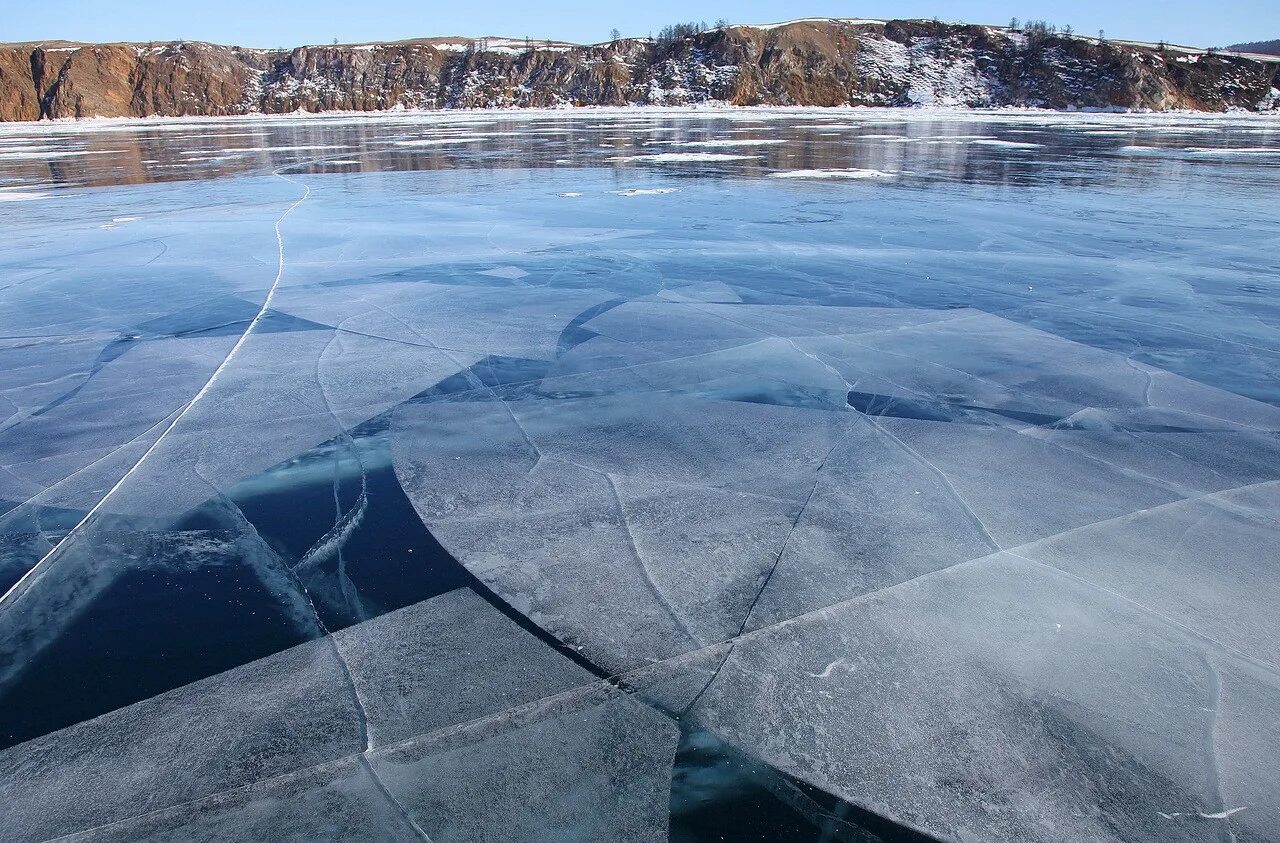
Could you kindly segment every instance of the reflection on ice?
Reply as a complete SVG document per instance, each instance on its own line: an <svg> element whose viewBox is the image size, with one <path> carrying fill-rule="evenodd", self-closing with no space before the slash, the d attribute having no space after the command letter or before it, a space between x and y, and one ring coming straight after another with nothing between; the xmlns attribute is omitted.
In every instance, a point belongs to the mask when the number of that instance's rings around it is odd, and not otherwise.
<svg viewBox="0 0 1280 843"><path fill-rule="evenodd" d="M1275 121L1251 117L777 111L414 115L32 126L0 129L0 198L42 193L42 201L5 203L0 275L0 700L0 824L18 841L82 833L85 839L682 839L1280 840L1280 675L1274 547L1280 528L1280 345L1275 253L1280 228L1256 199L1276 189Z"/></svg>

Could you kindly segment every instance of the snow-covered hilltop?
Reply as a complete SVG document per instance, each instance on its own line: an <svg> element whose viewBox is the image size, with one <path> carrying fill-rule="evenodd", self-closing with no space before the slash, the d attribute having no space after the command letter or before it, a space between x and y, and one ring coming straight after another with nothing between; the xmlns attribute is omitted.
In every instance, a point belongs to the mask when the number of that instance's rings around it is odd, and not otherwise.
<svg viewBox="0 0 1280 843"><path fill-rule="evenodd" d="M592 45L496 38L436 38L377 44L308 46L285 50L258 50L199 43L81 45L72 43L0 45L0 121L74 117L220 115L265 112L475 107L529 107L720 102L733 105L927 105L961 107L1026 106L1058 109L1269 110L1280 108L1280 58L1096 39L1061 33L913 20L808 19L763 26L730 25L675 39L624 39Z"/></svg>

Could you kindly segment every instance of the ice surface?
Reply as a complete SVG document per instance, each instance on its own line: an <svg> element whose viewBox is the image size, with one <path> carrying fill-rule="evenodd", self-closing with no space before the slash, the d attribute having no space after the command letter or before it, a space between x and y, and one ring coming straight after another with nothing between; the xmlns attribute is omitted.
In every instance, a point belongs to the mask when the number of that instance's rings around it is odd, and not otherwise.
<svg viewBox="0 0 1280 843"><path fill-rule="evenodd" d="M1175 494L1139 477L1131 477L1098 460L1061 449L1004 427L955 425L944 422L894 418L881 421L879 426L938 475L938 482L954 489L956 497L965 503L975 521L1000 547L1009 548L1086 524L1173 501ZM1007 470L1005 459L1024 468L1013 477Z"/></svg>
<svg viewBox="0 0 1280 843"><path fill-rule="evenodd" d="M1225 666L1219 670L1218 698L1213 708L1215 720L1211 735L1213 752L1218 764L1218 786L1224 811L1234 811L1230 818L1232 828L1241 830L1239 837L1244 840L1249 834L1261 840L1275 839L1280 828L1280 811L1273 796L1280 791L1280 778L1272 755L1280 745L1280 708L1275 691L1276 679L1275 671L1252 667Z"/></svg>
<svg viewBox="0 0 1280 843"><path fill-rule="evenodd" d="M787 141L781 139L761 138L754 139L748 138L721 138L709 140L677 142L678 146L715 148L722 147L757 146L765 146L784 143Z"/></svg>
<svg viewBox="0 0 1280 843"><path fill-rule="evenodd" d="M461 589L337 633L333 639L349 670L364 712L370 747L382 747L429 731L464 722L594 681L594 676L525 632L470 591Z"/></svg>
<svg viewBox="0 0 1280 843"><path fill-rule="evenodd" d="M263 839L297 841L361 841L376 833L379 839L391 841L422 841L419 829L390 801L369 769L356 758L348 758L243 786L192 802L124 820L78 834L72 839L90 841L166 841Z"/></svg>
<svg viewBox="0 0 1280 843"><path fill-rule="evenodd" d="M639 415L634 401L589 399L566 402L437 402L404 406L396 413L393 440L395 468L410 499L442 544L485 583L542 626L616 672L678 654L736 634L813 482L811 475L852 417L846 414L720 401L698 401L650 396Z"/></svg>
<svg viewBox="0 0 1280 843"><path fill-rule="evenodd" d="M951 840L1280 840L1274 552L1280 477L1279 225L1258 197L1275 193L1274 116L695 108L51 123L0 126L0 200L0 223L0 737L0 821L16 840L79 832L95 839L666 839L686 833L678 806L741 822L789 806L815 837L879 815Z"/></svg>
<svg viewBox="0 0 1280 843"><path fill-rule="evenodd" d="M6 833L16 840L40 840L127 818L356 753L364 749L357 711L331 643L319 641L286 651L227 674L222 674L4 751L0 758L7 797L3 808Z"/></svg>
<svg viewBox="0 0 1280 843"><path fill-rule="evenodd" d="M487 781L475 798L498 799L497 783L484 776L483 767L499 763L510 773L505 788L548 787L561 793L566 810L595 814L602 806L585 789L614 800L627 827L650 826L650 836L665 832L665 805L675 728L667 719L596 684L594 676L544 645L469 591L456 591L41 738L0 753L0 772L7 798L2 817L11 839L41 839L107 823L128 822L99 831L99 839L133 839L142 835L175 836L281 828L305 813L298 803L320 805L342 793L316 828L331 820L351 838L370 833L366 822L386 823L392 835L409 828L397 799L417 813L432 796L402 768L479 765L448 799L449 813L429 813L422 822L492 823L490 834L506 835L506 821L466 804L466 793L478 781ZM577 790L570 793L546 778L572 756ZM622 739L649 746L653 760L644 766L616 749ZM638 791L609 793L609 776L630 768ZM525 803L513 791L510 809L538 822L540 802ZM385 769L393 799L373 777ZM529 754L527 765L514 762L517 751ZM185 759L176 766L156 763L156 759ZM474 811L479 817L453 816L452 811ZM600 726L580 729L583 718Z"/></svg>
<svg viewBox="0 0 1280 843"><path fill-rule="evenodd" d="M665 716L611 689L590 688L435 738L427 738L374 754L370 763L385 785L432 841L666 840L671 768L678 735L677 726Z"/></svg>
<svg viewBox="0 0 1280 843"><path fill-rule="evenodd" d="M652 554L650 533L673 532L686 547L724 547L725 553L702 562L708 575L736 559L744 566L725 587L727 612L705 629L689 613L714 612L709 603L669 610L668 634L705 643L724 639L734 627L733 611L755 603L749 626L771 623L945 566L1213 489L1276 477L1275 449L1243 427L1198 433L1121 432L1139 406L1197 425L1223 417L1269 424L1271 408L981 314L953 311L635 303L609 309L583 325L596 335L562 356L538 389L504 407L482 401L405 407L398 413L397 467L420 513L449 549L500 593L590 649L578 623L621 624L622 614L564 622L562 605L581 602L561 595L548 605L544 579L563 588L580 577L590 589L602 570L639 566L642 576L628 592L643 596L640 580L653 582L653 596L627 599L625 613L649 602L654 613L697 594L697 586L668 587L652 566L690 567L676 546ZM744 524L737 542L715 535L716 524L736 522L698 496L686 527L672 506L661 529L627 505L627 487L640 479L699 486L740 467L750 480L726 482L792 502L767 516L742 499L750 523L783 526L774 542L749 539L759 555L735 546L752 533ZM774 456L768 481L751 461L776 452L776 445L740 446L723 421L724 397L754 403L754 436L796 444L835 423L839 433L805 449L813 460L793 477ZM987 366L1015 348L1024 360L1020 376L1003 385ZM407 442L436 443L445 439L464 448L410 452ZM651 392L639 408L606 397ZM696 470L668 475L672 452ZM558 503L529 517L533 499ZM1095 430L1088 414L1117 416ZM684 644L655 644L650 659ZM615 668L633 664L591 651ZM563 419L568 429L547 428L548 419ZM651 630L653 614L634 625ZM743 597L768 578L759 596ZM1026 469L1009 476L1009 460ZM617 627L606 636L619 648ZM1221 457L1239 451L1236 465ZM771 490L761 483L791 482ZM1045 427L1066 420L1073 428Z"/></svg>
<svg viewBox="0 0 1280 843"><path fill-rule="evenodd" d="M1245 669L1219 649L1097 587L1000 553L780 624L741 639L690 715L735 743L755 748L765 759L821 788L947 839L1022 840L1198 840L1218 830L1206 821L1162 818L1159 806L1173 804L1216 812L1242 803L1219 792L1218 753L1214 748L1219 663ZM1250 671L1251 690L1272 706L1279 690L1274 673ZM1274 832L1274 825L1262 820L1263 840Z"/></svg>
<svg viewBox="0 0 1280 843"><path fill-rule="evenodd" d="M1280 633L1274 613L1265 608L1276 604L1280 580L1274 561L1274 537L1280 505L1280 483L1268 482L1239 489L1229 489L1081 527L1016 549L1016 555L1055 567L1121 594L1177 624L1199 631L1241 656L1274 665L1276 660L1275 640Z"/></svg>
<svg viewBox="0 0 1280 843"><path fill-rule="evenodd" d="M694 152L681 153L673 152L666 152L623 157L617 160L644 162L665 163L690 163L747 160L754 156L728 153Z"/></svg>
<svg viewBox="0 0 1280 843"><path fill-rule="evenodd" d="M1042 147L1042 144L1026 142L1019 142L995 139L979 138L972 141L974 145L992 146L1011 149L1037 149Z"/></svg>
<svg viewBox="0 0 1280 843"><path fill-rule="evenodd" d="M784 171L771 174L776 178L842 179L869 179L892 178L893 174L877 170L853 168L849 169L819 169Z"/></svg>

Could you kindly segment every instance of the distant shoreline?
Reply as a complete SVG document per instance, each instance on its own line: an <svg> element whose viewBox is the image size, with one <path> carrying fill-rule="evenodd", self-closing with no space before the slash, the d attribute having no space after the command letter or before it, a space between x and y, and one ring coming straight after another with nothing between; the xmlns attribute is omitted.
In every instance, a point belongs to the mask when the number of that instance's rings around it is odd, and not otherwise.
<svg viewBox="0 0 1280 843"><path fill-rule="evenodd" d="M684 27L656 38L624 38L591 46L527 39L441 37L395 42L263 50L194 42L82 45L63 41L0 46L0 122L103 117L221 117L260 114L578 107L703 106L1026 108L1060 111L1274 111L1280 108L1280 57L1086 36L1039 22L1017 29L926 21L822 18L758 26L729 25L701 31Z"/></svg>
<svg viewBox="0 0 1280 843"><path fill-rule="evenodd" d="M252 113L212 116L174 116L61 118L0 123L0 135L32 128L103 130L136 126L184 126L220 123L330 121L335 122L401 120L413 121L439 118L447 124L451 118L546 119L586 116L623 118L640 115L682 118L701 115L709 118L731 114L754 113L774 119L811 117L817 119L838 115L880 114L953 119L965 115L987 118L1009 118L1014 120L1038 117L1053 118L1152 118L1174 121L1180 118L1215 121L1242 120L1280 126L1280 111L1257 112L1240 109L1220 112L1207 112L1188 109L1160 111L1148 110L1092 109L1067 110L1011 106L999 108L884 106L780 106L762 105L738 106L716 102L681 106L634 105L630 106L561 106L549 108L521 107L411 109L376 111L339 111L272 113Z"/></svg>

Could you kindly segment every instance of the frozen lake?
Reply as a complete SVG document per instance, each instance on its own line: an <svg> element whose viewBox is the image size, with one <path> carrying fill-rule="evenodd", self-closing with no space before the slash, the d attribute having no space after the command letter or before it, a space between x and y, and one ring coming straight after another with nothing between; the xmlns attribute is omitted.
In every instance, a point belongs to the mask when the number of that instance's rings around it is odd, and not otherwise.
<svg viewBox="0 0 1280 843"><path fill-rule="evenodd" d="M1280 119L1248 115L1131 115L850 110L627 110L0 124L0 793L5 839L389 839L422 840L1280 841Z"/></svg>

